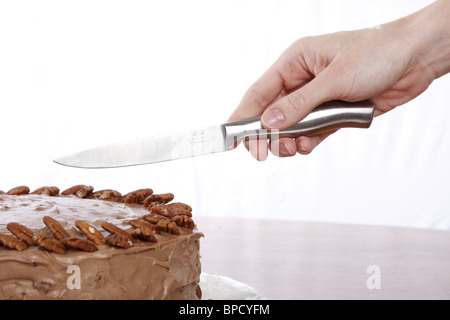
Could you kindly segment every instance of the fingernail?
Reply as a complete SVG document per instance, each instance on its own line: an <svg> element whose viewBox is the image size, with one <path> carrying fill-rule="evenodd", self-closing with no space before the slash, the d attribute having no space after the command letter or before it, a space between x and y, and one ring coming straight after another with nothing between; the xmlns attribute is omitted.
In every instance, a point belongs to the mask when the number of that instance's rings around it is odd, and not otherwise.
<svg viewBox="0 0 450 320"><path fill-rule="evenodd" d="M287 144L288 143L282 143L284 144L280 144L279 149L279 153L283 156L291 156L295 154L289 149L289 148Z"/></svg>
<svg viewBox="0 0 450 320"><path fill-rule="evenodd" d="M273 109L264 114L262 119L263 123L269 127L276 127L274 128L281 126L285 121L285 117L281 111L277 109Z"/></svg>
<svg viewBox="0 0 450 320"><path fill-rule="evenodd" d="M298 144L299 151L303 153L306 152L305 143L303 140L300 140Z"/></svg>
<svg viewBox="0 0 450 320"><path fill-rule="evenodd" d="M253 158L258 159L258 147L257 140L251 139L249 140L248 141L248 148Z"/></svg>
<svg viewBox="0 0 450 320"><path fill-rule="evenodd" d="M250 146L250 148L249 149L251 154L253 158L258 159L258 155L257 148L254 146Z"/></svg>

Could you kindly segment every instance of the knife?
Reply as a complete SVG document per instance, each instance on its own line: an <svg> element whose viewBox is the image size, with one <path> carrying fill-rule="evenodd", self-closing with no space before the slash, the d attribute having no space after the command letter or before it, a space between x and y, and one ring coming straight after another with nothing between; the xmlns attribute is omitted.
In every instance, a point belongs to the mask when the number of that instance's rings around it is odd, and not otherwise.
<svg viewBox="0 0 450 320"><path fill-rule="evenodd" d="M129 141L120 142L83 151L53 160L59 164L72 167L85 168L108 168L140 165L185 158L233 150L242 141L246 139L269 139L274 140L285 137L294 138L301 136L309 136L341 128L351 127L356 128L369 128L373 119L374 105L369 100L351 103L336 100L324 103L313 110L310 114L297 124L284 130L274 130L270 131L263 128L259 117L231 122L219 125L198 129L189 130L168 134L155 136Z"/></svg>

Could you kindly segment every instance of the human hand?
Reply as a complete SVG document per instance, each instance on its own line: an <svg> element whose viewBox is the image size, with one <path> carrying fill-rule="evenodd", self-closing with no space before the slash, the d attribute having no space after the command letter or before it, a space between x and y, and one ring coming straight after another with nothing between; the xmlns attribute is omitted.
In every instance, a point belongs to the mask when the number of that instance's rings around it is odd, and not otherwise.
<svg viewBox="0 0 450 320"><path fill-rule="evenodd" d="M260 115L265 129L285 129L300 121L321 103L332 100L341 100L352 102L369 99L375 104L375 117L413 99L426 90L433 80L449 71L450 63L443 63L442 60L449 60L450 55L448 34L436 31L436 11L442 12L442 5L449 12L449 4L438 0L436 3L413 15L379 27L368 29L303 38L293 43L269 69L247 91L238 107L230 117L230 121L249 118ZM308 154L333 131L310 137L300 137L295 140L287 138L280 139L276 149L281 157L293 156L297 153ZM259 160L266 160L269 146L266 140L249 141L248 146L253 156ZM430 43L429 33L433 32L435 42L437 35L445 41L438 43ZM446 50L446 59L437 59L444 46ZM448 29L448 21L444 24ZM430 24L431 19L435 22Z"/></svg>

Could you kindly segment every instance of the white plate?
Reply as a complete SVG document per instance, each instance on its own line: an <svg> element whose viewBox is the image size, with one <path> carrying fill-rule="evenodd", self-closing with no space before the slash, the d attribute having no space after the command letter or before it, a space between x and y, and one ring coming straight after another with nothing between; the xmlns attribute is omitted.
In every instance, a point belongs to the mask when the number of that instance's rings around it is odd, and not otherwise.
<svg viewBox="0 0 450 320"><path fill-rule="evenodd" d="M202 272L200 276L200 285L202 292L202 300L210 300L208 299L217 300L269 300L266 296L259 291L248 285L227 277L219 275L210 274Z"/></svg>

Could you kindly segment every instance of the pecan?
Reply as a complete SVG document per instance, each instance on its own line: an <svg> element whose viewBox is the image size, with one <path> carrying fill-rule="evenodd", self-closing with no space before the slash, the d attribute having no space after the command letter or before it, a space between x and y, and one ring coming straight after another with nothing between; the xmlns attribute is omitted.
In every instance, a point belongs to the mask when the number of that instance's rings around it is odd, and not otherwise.
<svg viewBox="0 0 450 320"><path fill-rule="evenodd" d="M163 198L166 204L173 200L175 196L173 195L175 194L169 193L163 193L165 194L161 194L161 195Z"/></svg>
<svg viewBox="0 0 450 320"><path fill-rule="evenodd" d="M85 198L93 192L94 188L91 186L85 186L79 190L75 195L80 198Z"/></svg>
<svg viewBox="0 0 450 320"><path fill-rule="evenodd" d="M110 189L106 189L104 190L100 190L92 193L89 197L101 200L118 201L122 196L123 195L119 192L115 190Z"/></svg>
<svg viewBox="0 0 450 320"><path fill-rule="evenodd" d="M173 208L169 210L171 211L171 213L175 216L185 216L192 217L192 213L188 210L184 209Z"/></svg>
<svg viewBox="0 0 450 320"><path fill-rule="evenodd" d="M122 197L122 202L127 203L125 204L134 203L143 204L144 200L153 193L153 190L149 188L145 188L147 189L139 189L129 193Z"/></svg>
<svg viewBox="0 0 450 320"><path fill-rule="evenodd" d="M74 237L70 237L72 238L66 238L62 240L62 243L67 247L68 247L81 250L87 252L92 252L97 251L97 247L90 240Z"/></svg>
<svg viewBox="0 0 450 320"><path fill-rule="evenodd" d="M19 250L17 251L22 251L29 247L28 246L28 245L20 240L13 236L2 234L0 234L0 243L9 248Z"/></svg>
<svg viewBox="0 0 450 320"><path fill-rule="evenodd" d="M75 185L61 192L61 195L75 195L81 188L85 187L85 185Z"/></svg>
<svg viewBox="0 0 450 320"><path fill-rule="evenodd" d="M168 207L172 209L180 209L189 210L187 211L192 212L192 208L188 205L184 203L178 202L174 203L167 204Z"/></svg>
<svg viewBox="0 0 450 320"><path fill-rule="evenodd" d="M123 248L129 248L133 246L133 242L126 238L118 234L112 234L108 236L107 235L106 240L111 245Z"/></svg>
<svg viewBox="0 0 450 320"><path fill-rule="evenodd" d="M134 230L133 231L131 234L134 238L138 238L144 241L152 242L156 243L157 241L157 239L152 230L144 227L145 228L138 228Z"/></svg>
<svg viewBox="0 0 450 320"><path fill-rule="evenodd" d="M20 186L13 188L7 192L7 195L22 195L29 194L30 190L27 186Z"/></svg>
<svg viewBox="0 0 450 320"><path fill-rule="evenodd" d="M80 220L75 221L75 226L82 232L86 235L88 239L95 243L97 245L101 245L106 244L106 241L102 234L95 228L87 223L87 222Z"/></svg>
<svg viewBox="0 0 450 320"><path fill-rule="evenodd" d="M174 195L171 193L165 193L163 194L153 194L147 197L144 201L144 207L149 207L155 204L161 203L162 204L166 204L174 199Z"/></svg>
<svg viewBox="0 0 450 320"><path fill-rule="evenodd" d="M167 205L163 204L158 204L151 207L150 208L150 213L161 215L169 218L173 218L175 216L172 211Z"/></svg>
<svg viewBox="0 0 450 320"><path fill-rule="evenodd" d="M12 222L7 224L7 229L16 237L24 242L28 245L30 246L35 245L34 236L34 232L27 228L27 227L17 223Z"/></svg>
<svg viewBox="0 0 450 320"><path fill-rule="evenodd" d="M143 206L147 208L157 204L163 204L165 203L164 199L161 195L153 194L149 196L144 200Z"/></svg>
<svg viewBox="0 0 450 320"><path fill-rule="evenodd" d="M171 220L174 222L179 226L182 226L189 229L194 229L195 225L194 221L189 217L185 215L180 215L175 217Z"/></svg>
<svg viewBox="0 0 450 320"><path fill-rule="evenodd" d="M153 224L157 224L159 221L164 220L168 220L170 219L166 217L161 215L153 214L150 214L143 216L142 219Z"/></svg>
<svg viewBox="0 0 450 320"><path fill-rule="evenodd" d="M62 242L52 237L44 235L40 235L35 237L36 241L40 246L49 251L59 254L66 254L66 249Z"/></svg>
<svg viewBox="0 0 450 320"><path fill-rule="evenodd" d="M54 196L58 195L60 190L57 187L53 186L44 186L33 191L31 194L45 195L48 196Z"/></svg>
<svg viewBox="0 0 450 320"><path fill-rule="evenodd" d="M90 195L93 191L94 188L92 186L80 185L76 185L61 192L61 195L74 195L80 198L85 198Z"/></svg>
<svg viewBox="0 0 450 320"><path fill-rule="evenodd" d="M159 229L154 225L148 222L141 220L133 220L129 221L129 224L135 228L146 228L152 231L153 232L159 233Z"/></svg>
<svg viewBox="0 0 450 320"><path fill-rule="evenodd" d="M180 230L176 224L176 223L169 220L160 220L156 225L157 228L162 231L178 235L180 234Z"/></svg>
<svg viewBox="0 0 450 320"><path fill-rule="evenodd" d="M62 225L59 222L52 218L48 216L44 216L43 219L44 223L57 240L62 240L65 238L69 237L69 235Z"/></svg>
<svg viewBox="0 0 450 320"><path fill-rule="evenodd" d="M134 240L130 233L118 227L113 224L107 222L103 222L101 226L103 229L113 234L115 234L119 235L124 238L132 242L134 242Z"/></svg>

